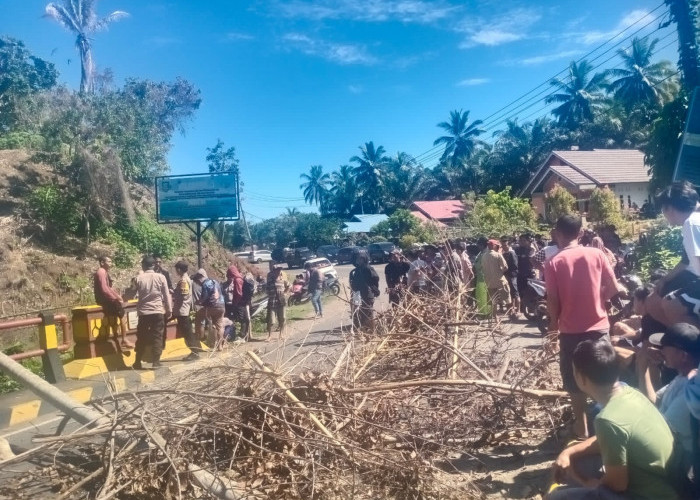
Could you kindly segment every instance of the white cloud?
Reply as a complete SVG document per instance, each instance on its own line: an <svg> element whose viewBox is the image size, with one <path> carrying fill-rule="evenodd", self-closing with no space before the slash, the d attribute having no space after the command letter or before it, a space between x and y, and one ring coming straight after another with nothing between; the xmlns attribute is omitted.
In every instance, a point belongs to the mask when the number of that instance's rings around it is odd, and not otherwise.
<svg viewBox="0 0 700 500"><path fill-rule="evenodd" d="M468 79L464 79L457 83L457 86L461 87L482 85L490 82L492 80L488 78L470 78Z"/></svg>
<svg viewBox="0 0 700 500"><path fill-rule="evenodd" d="M647 9L637 9L625 14L615 27L607 31L602 31L594 30L570 34L572 38L577 39L587 45L603 42L615 37L615 35L636 23L638 27L642 27L654 18ZM625 36L624 34L619 36Z"/></svg>
<svg viewBox="0 0 700 500"><path fill-rule="evenodd" d="M229 32L224 35L223 40L232 42L239 41L245 41L254 40L255 38L254 36L246 33L236 32Z"/></svg>
<svg viewBox="0 0 700 500"><path fill-rule="evenodd" d="M582 51L576 50L567 50L554 53L546 54L535 56L530 57L515 61L512 61L512 63L525 66L532 66L566 58L574 57L580 55Z"/></svg>
<svg viewBox="0 0 700 500"><path fill-rule="evenodd" d="M470 48L478 45L495 46L520 40L528 37L530 28L542 18L541 14L531 9L515 9L501 15L497 18L489 19L471 19L463 21L456 31L467 33L465 40L460 44L460 48Z"/></svg>
<svg viewBox="0 0 700 500"><path fill-rule="evenodd" d="M342 19L369 22L397 21L407 23L428 24L445 18L460 7L452 6L444 0L428 1L422 0L294 0L292 1L279 1L273 5L273 9L286 17L301 18L315 20L338 20Z"/></svg>
<svg viewBox="0 0 700 500"><path fill-rule="evenodd" d="M371 65L378 62L377 58L368 53L365 46L356 44L341 44L318 39L312 38L304 34L296 33L288 33L281 38L289 48L298 50L305 54L320 57L333 62L346 65L354 64Z"/></svg>

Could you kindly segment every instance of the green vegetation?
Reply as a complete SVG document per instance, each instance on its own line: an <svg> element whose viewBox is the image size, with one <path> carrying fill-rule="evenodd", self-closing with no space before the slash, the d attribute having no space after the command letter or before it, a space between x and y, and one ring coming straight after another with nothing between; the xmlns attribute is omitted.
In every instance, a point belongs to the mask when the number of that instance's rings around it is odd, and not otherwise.
<svg viewBox="0 0 700 500"><path fill-rule="evenodd" d="M576 201L573 195L563 187L557 184L546 193L545 202L546 207L545 210L547 221L552 224L556 222L561 216L571 214L575 212L575 207Z"/></svg>
<svg viewBox="0 0 700 500"><path fill-rule="evenodd" d="M485 196L476 199L471 210L466 215L464 223L469 233L475 236L498 237L506 235L513 235L537 230L537 216L533 209L528 201L511 195L509 187L498 193L492 190L488 191Z"/></svg>
<svg viewBox="0 0 700 500"><path fill-rule="evenodd" d="M652 272L658 269L666 270L670 270L678 264L682 250L682 237L680 228L676 227L670 227L664 222L658 222L648 230L646 242L637 248L638 260L638 271L642 280L647 281Z"/></svg>
<svg viewBox="0 0 700 500"><path fill-rule="evenodd" d="M606 185L603 189L597 188L593 190L590 197L588 214L590 219L597 227L606 226L615 226L619 234L624 235L627 231L627 223L621 211L620 202L618 198L612 190L611 191Z"/></svg>
<svg viewBox="0 0 700 500"><path fill-rule="evenodd" d="M438 231L435 227L426 225L414 216L406 209L398 209L386 220L381 222L373 227L371 231L371 236L377 236L382 240L392 240L399 244L404 249L409 248L416 243L431 243L436 240Z"/></svg>

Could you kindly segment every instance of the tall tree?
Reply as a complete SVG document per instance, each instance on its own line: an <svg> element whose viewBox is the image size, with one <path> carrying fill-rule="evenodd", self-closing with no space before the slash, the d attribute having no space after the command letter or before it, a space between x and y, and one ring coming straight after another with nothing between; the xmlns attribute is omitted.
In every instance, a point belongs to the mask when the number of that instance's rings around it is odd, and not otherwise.
<svg viewBox="0 0 700 500"><path fill-rule="evenodd" d="M484 131L478 127L484 122L477 120L468 125L469 111L455 110L450 112L450 120L436 125L446 131L449 135L439 137L434 142L434 146L444 144L445 148L440 161L444 161L450 158L453 164L458 164L471 157L477 145L481 144L481 141L477 139Z"/></svg>
<svg viewBox="0 0 700 500"><path fill-rule="evenodd" d="M210 173L231 172L239 173L239 163L235 153L235 147L230 147L226 150L224 143L221 139L217 139L217 144L212 148L206 148L207 154L206 159Z"/></svg>
<svg viewBox="0 0 700 500"><path fill-rule="evenodd" d="M387 162L386 176L384 184L385 188L385 193L384 204L388 212L392 212L397 209L402 208L408 208L411 203L421 198L423 194L429 190L431 182L422 166L417 164L415 158L404 152L399 152Z"/></svg>
<svg viewBox="0 0 700 500"><path fill-rule="evenodd" d="M671 20L677 24L678 40L679 66L682 72L682 80L685 90L689 92L700 85L700 48L698 44L698 37L700 30L700 0L665 0L666 6L668 4Z"/></svg>
<svg viewBox="0 0 700 500"><path fill-rule="evenodd" d="M350 157L350 162L357 163L353 171L355 176L356 184L360 191L362 205L364 210L378 210L381 205L381 196L383 185L383 180L384 168L387 161L385 154L386 152L382 145L375 147L372 140L359 147L362 155Z"/></svg>
<svg viewBox="0 0 700 500"><path fill-rule="evenodd" d="M329 211L339 216L344 217L348 216L353 213L353 209L357 203L357 188L353 171L353 167L349 165L342 165L338 171L334 171L331 175L330 202Z"/></svg>
<svg viewBox="0 0 700 500"><path fill-rule="evenodd" d="M310 167L310 171L307 175L306 173L300 175L300 178L306 181L299 186L303 191L305 201L309 204L321 205L324 201L328 194L329 185L330 181L330 177L328 173L324 173L322 165L314 165Z"/></svg>
<svg viewBox="0 0 700 500"><path fill-rule="evenodd" d="M605 83L605 75L601 73L596 74L590 77L593 68L588 61L583 60L578 63L573 60L570 65L568 77L564 80L555 78L550 81L550 85L557 88L558 92L545 98L545 103L562 103L551 111L558 119L559 124L573 130L586 121L593 121L595 112L601 107L604 97L602 93Z"/></svg>
<svg viewBox="0 0 700 500"><path fill-rule="evenodd" d="M618 49L617 53L623 61L623 68L615 68L608 70L608 74L615 79L609 85L609 89L613 92L616 99L623 103L627 109L639 104L648 104L659 105L670 100L672 82L666 79L672 74L670 61L661 61L657 63L652 63L652 59L658 39L650 41L646 38L639 39L635 37L629 50Z"/></svg>
<svg viewBox="0 0 700 500"><path fill-rule="evenodd" d="M115 11L102 19L98 19L96 11L97 0L62 0L58 2L51 2L45 6L45 15L54 20L77 36L76 41L76 46L79 52L81 60L81 77L80 92L85 93L92 93L94 89L94 73L95 67L92 52L92 41L91 36L98 31L106 30L109 24L128 16L125 11Z"/></svg>

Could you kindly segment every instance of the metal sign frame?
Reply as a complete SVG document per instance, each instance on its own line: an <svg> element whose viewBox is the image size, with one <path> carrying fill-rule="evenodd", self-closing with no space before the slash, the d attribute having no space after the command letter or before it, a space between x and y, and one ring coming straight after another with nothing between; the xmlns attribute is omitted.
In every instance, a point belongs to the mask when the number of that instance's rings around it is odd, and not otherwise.
<svg viewBox="0 0 700 500"><path fill-rule="evenodd" d="M155 177L156 219L159 224L173 224L177 223L206 222L210 223L216 221L235 221L240 219L241 210L240 201L240 197L239 176L234 172L216 172L214 173L186 174L179 175L159 176ZM207 177L225 176L231 175L235 176L235 195L237 207L237 215L232 217L215 217L189 218L161 220L160 211L159 188L159 182L163 179L170 179L200 177L209 176Z"/></svg>

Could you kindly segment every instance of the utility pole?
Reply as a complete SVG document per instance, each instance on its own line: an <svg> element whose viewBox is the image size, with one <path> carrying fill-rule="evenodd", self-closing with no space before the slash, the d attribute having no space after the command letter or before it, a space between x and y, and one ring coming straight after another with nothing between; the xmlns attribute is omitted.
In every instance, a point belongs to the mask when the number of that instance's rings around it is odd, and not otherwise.
<svg viewBox="0 0 700 500"><path fill-rule="evenodd" d="M698 46L698 37L700 10L700 0L665 0L666 5L668 6L672 22L675 22L678 34L679 66L682 73L682 83L689 94L691 94L694 88L700 85L700 50Z"/></svg>

